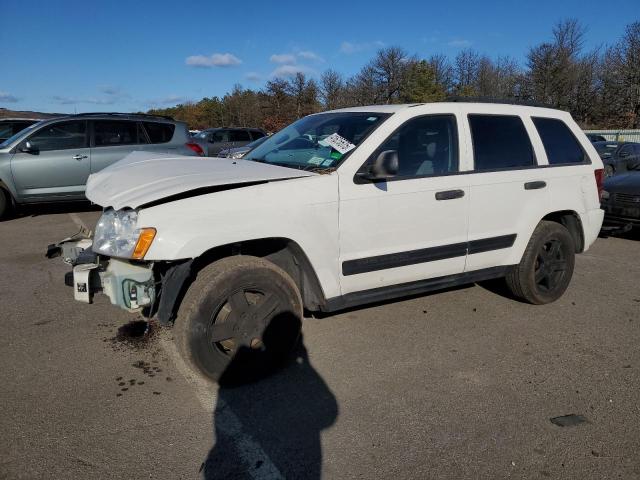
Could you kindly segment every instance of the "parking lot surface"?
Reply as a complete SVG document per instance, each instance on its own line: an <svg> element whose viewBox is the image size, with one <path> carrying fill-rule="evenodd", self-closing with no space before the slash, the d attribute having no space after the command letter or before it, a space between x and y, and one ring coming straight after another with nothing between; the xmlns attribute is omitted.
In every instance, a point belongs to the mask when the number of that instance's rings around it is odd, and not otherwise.
<svg viewBox="0 0 640 480"><path fill-rule="evenodd" d="M100 213L81 205L30 208L15 219L0 223L0 316L4 333L0 337L0 433L0 478L316 478L339 479L374 478L640 478L640 237L600 238L588 253L578 256L573 281L567 293L553 305L532 306L507 298L498 284L476 285L305 320L303 344L293 364L263 381L242 387L219 389L190 372L173 349L170 328L155 328L140 338L134 323L118 336L118 328L140 319L110 306L106 297L97 297L94 305L78 304L62 279L69 268L58 259L44 259L45 246L76 232L79 222L93 227Z"/></svg>

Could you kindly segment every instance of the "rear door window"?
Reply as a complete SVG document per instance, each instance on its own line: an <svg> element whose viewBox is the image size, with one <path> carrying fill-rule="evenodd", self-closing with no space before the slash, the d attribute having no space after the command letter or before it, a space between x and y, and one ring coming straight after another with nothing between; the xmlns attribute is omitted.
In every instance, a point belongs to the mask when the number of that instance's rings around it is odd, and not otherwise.
<svg viewBox="0 0 640 480"><path fill-rule="evenodd" d="M562 120L549 118L534 117L532 120L540 136L550 165L555 165L585 163L588 159L578 141L567 126Z"/></svg>
<svg viewBox="0 0 640 480"><path fill-rule="evenodd" d="M87 121L68 121L66 122L61 122L48 125L36 132L27 139L32 145L41 151L65 150L70 149L84 148L88 146L87 131Z"/></svg>
<svg viewBox="0 0 640 480"><path fill-rule="evenodd" d="M112 146L131 145L138 143L138 133L137 122L129 121L97 120L94 123L94 147Z"/></svg>
<svg viewBox="0 0 640 480"><path fill-rule="evenodd" d="M143 122L144 128L145 129L150 142L153 144L166 143L170 142L173 137L175 125L167 123L151 122Z"/></svg>
<svg viewBox="0 0 640 480"><path fill-rule="evenodd" d="M251 136L253 140L259 139L264 137L265 135L263 132L259 131L251 131Z"/></svg>
<svg viewBox="0 0 640 480"><path fill-rule="evenodd" d="M245 130L232 130L230 133L230 141L233 142L250 142L251 140L249 133Z"/></svg>
<svg viewBox="0 0 640 480"><path fill-rule="evenodd" d="M471 114L468 117L471 130L474 156L475 171L488 171L529 167L535 165L535 158L530 140L520 116Z"/></svg>

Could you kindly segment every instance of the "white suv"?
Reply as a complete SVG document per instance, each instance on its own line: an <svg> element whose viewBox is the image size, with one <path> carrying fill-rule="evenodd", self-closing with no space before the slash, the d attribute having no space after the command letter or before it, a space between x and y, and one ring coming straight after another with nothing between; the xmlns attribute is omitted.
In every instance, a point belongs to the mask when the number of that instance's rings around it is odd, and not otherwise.
<svg viewBox="0 0 640 480"><path fill-rule="evenodd" d="M132 311L140 310L164 323L175 322L175 340L185 359L213 380L232 380L263 372L285 357L297 341L304 309L324 312L503 276L514 295L533 304L551 303L564 293L573 274L574 254L585 251L596 239L603 219L599 196L603 167L597 152L567 112L544 108L508 104L451 102L443 103L358 107L311 115L296 122L265 141L242 160L165 156L136 153L90 177L86 197L105 208L89 249L87 239L51 246L50 255L60 252L73 267L73 285L76 299L90 303L93 292L104 291L114 304Z"/></svg>

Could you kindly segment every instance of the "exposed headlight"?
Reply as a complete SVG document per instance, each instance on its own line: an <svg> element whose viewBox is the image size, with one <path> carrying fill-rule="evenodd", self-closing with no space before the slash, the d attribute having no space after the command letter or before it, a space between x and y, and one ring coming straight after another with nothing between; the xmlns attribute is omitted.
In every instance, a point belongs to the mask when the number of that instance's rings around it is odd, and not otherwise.
<svg viewBox="0 0 640 480"><path fill-rule="evenodd" d="M601 195L601 200L608 200L610 197L610 193L608 191L604 190L602 190Z"/></svg>
<svg viewBox="0 0 640 480"><path fill-rule="evenodd" d="M239 159L243 157L247 152L237 152L230 155L229 156L230 158L235 159Z"/></svg>
<svg viewBox="0 0 640 480"><path fill-rule="evenodd" d="M95 231L93 246L94 252L116 257L139 259L143 258L151 244L156 232L154 228L137 228L138 213L133 210L108 210L103 213L98 222Z"/></svg>

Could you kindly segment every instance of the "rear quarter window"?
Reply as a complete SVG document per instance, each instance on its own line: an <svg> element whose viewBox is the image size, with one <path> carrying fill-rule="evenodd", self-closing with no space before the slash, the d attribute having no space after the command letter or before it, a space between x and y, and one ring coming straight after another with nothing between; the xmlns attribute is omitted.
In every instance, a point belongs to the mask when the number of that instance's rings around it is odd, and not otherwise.
<svg viewBox="0 0 640 480"><path fill-rule="evenodd" d="M581 146L567 125L562 120L549 118L534 117L532 120L540 136L550 165L579 164L588 162L588 158Z"/></svg>
<svg viewBox="0 0 640 480"><path fill-rule="evenodd" d="M471 131L474 156L474 171L487 171L528 167L536 164L535 158L530 140L522 120L519 116L501 115L470 114L468 117Z"/></svg>
<svg viewBox="0 0 640 480"><path fill-rule="evenodd" d="M145 129L150 142L153 144L166 143L170 142L173 137L175 129L175 125L166 123L152 122L143 122L144 128Z"/></svg>

